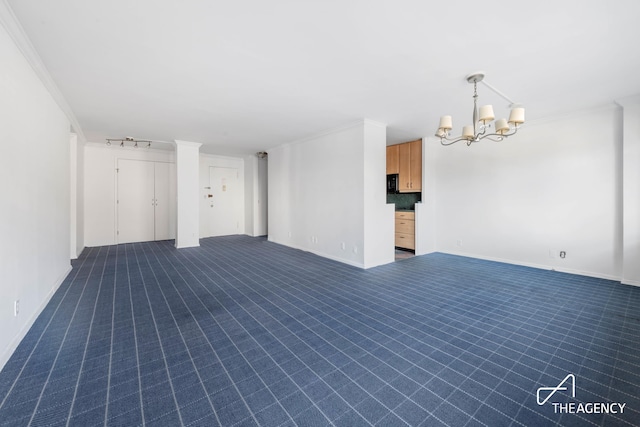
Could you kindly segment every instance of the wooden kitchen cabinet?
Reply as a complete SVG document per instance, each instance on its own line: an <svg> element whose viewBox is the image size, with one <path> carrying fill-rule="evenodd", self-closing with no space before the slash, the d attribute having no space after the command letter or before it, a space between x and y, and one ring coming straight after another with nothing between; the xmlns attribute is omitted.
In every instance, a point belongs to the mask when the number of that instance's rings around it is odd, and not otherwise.
<svg viewBox="0 0 640 427"><path fill-rule="evenodd" d="M395 246L398 247L408 249L415 250L415 213L413 212L400 211L395 213Z"/></svg>
<svg viewBox="0 0 640 427"><path fill-rule="evenodd" d="M399 152L399 173L399 192L420 192L422 181L422 140L418 140L397 145Z"/></svg>
<svg viewBox="0 0 640 427"><path fill-rule="evenodd" d="M386 175L393 174L399 174L399 145L393 145L391 146L387 146L386 151Z"/></svg>

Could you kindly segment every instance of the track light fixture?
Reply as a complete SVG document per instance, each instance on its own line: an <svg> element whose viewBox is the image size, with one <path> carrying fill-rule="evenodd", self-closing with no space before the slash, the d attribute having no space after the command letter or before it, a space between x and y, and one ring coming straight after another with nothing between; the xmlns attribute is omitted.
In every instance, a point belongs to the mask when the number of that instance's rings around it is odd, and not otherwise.
<svg viewBox="0 0 640 427"><path fill-rule="evenodd" d="M138 142L139 143L147 143L146 148L150 148L151 146L151 140L136 139L132 137L126 137L124 138L107 138L106 140L106 144L107 146L111 146L113 141L114 142L119 142L120 147L125 147L125 143L132 143L134 148L139 148Z"/></svg>

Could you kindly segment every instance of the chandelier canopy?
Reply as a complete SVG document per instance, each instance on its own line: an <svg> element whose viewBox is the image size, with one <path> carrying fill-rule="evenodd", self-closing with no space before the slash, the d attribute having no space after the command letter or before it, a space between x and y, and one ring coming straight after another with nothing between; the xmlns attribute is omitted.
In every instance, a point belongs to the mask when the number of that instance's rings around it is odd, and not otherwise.
<svg viewBox="0 0 640 427"><path fill-rule="evenodd" d="M471 74L466 77L467 83L473 83L474 87L474 91L473 124L464 126L462 131L462 135L457 137L451 137L449 132L452 128L452 116L441 116L439 127L435 135L440 138L442 145L451 145L460 141L466 141L467 146L486 138L495 141L500 141L507 137L514 135L524 121L524 109L521 105L516 104L496 89L485 82L482 82L499 95L510 102L511 112L508 120L502 118L494 121L495 118L492 105L488 105L482 106L478 111L477 102L477 83L483 81L485 76L484 72L479 71ZM494 129L491 130L492 125Z"/></svg>

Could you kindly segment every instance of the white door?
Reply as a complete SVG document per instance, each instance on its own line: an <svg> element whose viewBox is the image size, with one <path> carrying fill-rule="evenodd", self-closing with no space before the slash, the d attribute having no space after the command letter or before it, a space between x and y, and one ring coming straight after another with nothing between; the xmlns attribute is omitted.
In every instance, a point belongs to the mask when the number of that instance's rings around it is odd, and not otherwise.
<svg viewBox="0 0 640 427"><path fill-rule="evenodd" d="M175 238L175 179L175 165L170 163L122 159L118 159L117 206L117 243L125 243L172 239Z"/></svg>
<svg viewBox="0 0 640 427"><path fill-rule="evenodd" d="M118 159L117 188L117 243L125 243L147 241L154 240L155 231L154 216L155 199L154 194L154 163L145 161Z"/></svg>
<svg viewBox="0 0 640 427"><path fill-rule="evenodd" d="M208 198L209 224L210 236L220 236L225 235L238 234L241 217L241 213L238 168L214 167L209 167L209 180L211 196Z"/></svg>

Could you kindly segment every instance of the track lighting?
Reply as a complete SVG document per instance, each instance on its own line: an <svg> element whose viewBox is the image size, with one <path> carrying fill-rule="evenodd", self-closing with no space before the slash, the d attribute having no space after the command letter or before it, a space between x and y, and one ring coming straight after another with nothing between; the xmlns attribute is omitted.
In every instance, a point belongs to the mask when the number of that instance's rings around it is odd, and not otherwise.
<svg viewBox="0 0 640 427"><path fill-rule="evenodd" d="M136 139L132 137L126 137L124 138L106 138L106 146L111 146L113 142L120 142L119 147L125 147L125 143L133 143L132 148L139 148L138 143L147 143L146 148L151 148L151 140Z"/></svg>

